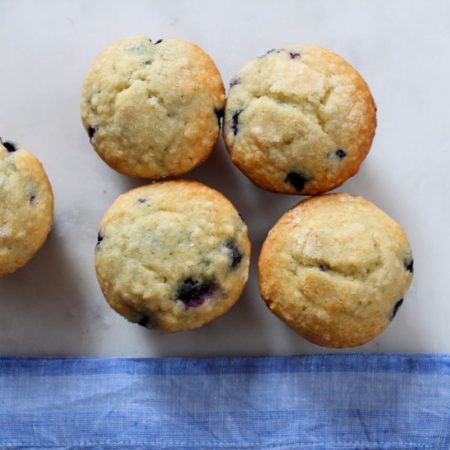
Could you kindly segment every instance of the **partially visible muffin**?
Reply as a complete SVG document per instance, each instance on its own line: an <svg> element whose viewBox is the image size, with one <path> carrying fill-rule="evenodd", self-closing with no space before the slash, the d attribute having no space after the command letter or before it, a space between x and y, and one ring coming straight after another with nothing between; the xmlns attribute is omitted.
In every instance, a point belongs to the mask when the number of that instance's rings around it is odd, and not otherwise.
<svg viewBox="0 0 450 450"><path fill-rule="evenodd" d="M265 55L246 64L231 82L226 106L223 132L225 141L233 161L242 172L256 184L269 191L292 194L315 195L333 189L358 172L360 166L370 149L376 128L376 107L367 84L353 67L338 55L322 48L304 45L271 50Z"/></svg>
<svg viewBox="0 0 450 450"><path fill-rule="evenodd" d="M220 193L198 182L182 180L155 183L134 189L118 197L106 213L101 223L96 250L95 265L98 280L105 296L111 307L130 321L146 327L166 331L180 331L200 327L225 313L239 299L248 277L250 250L247 227L232 204Z"/></svg>
<svg viewBox="0 0 450 450"><path fill-rule="evenodd" d="M13 272L25 265L43 245L50 231L53 221L53 195L50 183L42 165L35 156L17 144L9 141L0 140L0 276Z"/></svg>
<svg viewBox="0 0 450 450"><path fill-rule="evenodd" d="M182 174L197 166L208 158L217 139L225 101L224 89L221 77L214 63L202 49L189 42L173 39L153 41L144 36L134 36L113 43L101 53L89 71L83 85L81 103L81 117L93 147L102 159L114 169L126 175L153 179Z"/></svg>
<svg viewBox="0 0 450 450"><path fill-rule="evenodd" d="M382 332L396 314L413 277L413 261L411 249L406 235L401 226L374 205L361 197L356 197L343 193L313 197L300 203L284 215L272 229L263 245L259 261L259 282L261 295L272 312L305 338L316 344L328 347L351 347L364 344Z"/></svg>

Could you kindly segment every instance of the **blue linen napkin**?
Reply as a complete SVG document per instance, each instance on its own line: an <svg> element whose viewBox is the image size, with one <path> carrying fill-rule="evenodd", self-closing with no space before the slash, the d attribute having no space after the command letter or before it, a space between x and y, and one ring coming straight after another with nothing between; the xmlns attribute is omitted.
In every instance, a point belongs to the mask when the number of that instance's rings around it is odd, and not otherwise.
<svg viewBox="0 0 450 450"><path fill-rule="evenodd" d="M450 449L450 354L374 354L354 353L281 357L225 357L205 359L172 358L160 359L84 358L0 358L0 448L211 449L446 449Z"/></svg>

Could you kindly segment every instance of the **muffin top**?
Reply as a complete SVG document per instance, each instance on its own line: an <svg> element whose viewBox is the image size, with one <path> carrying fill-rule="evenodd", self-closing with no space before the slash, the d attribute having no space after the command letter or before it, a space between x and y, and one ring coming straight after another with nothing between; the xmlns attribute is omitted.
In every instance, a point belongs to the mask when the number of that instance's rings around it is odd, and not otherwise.
<svg viewBox="0 0 450 450"><path fill-rule="evenodd" d="M47 176L41 164L32 154L15 143L0 140L0 276L13 272L27 263L44 243L50 231L53 221L53 193Z"/></svg>
<svg viewBox="0 0 450 450"><path fill-rule="evenodd" d="M82 120L96 151L104 161L117 171L127 175L146 178L158 178L185 173L208 158L217 139L220 119L224 105L224 88L219 72L207 54L197 46L185 41L172 39L153 42L145 36L135 36L115 42L100 54L87 74L82 90L81 107Z"/></svg>
<svg viewBox="0 0 450 450"><path fill-rule="evenodd" d="M95 263L98 279L103 292L111 307L131 321L152 328L168 331L178 331L199 327L221 315L231 307L239 297L248 277L250 245L245 224L232 204L220 193L200 183L186 180L176 180L156 183L134 189L120 196L109 209L102 220L96 252Z"/></svg>
<svg viewBox="0 0 450 450"><path fill-rule="evenodd" d="M371 146L376 126L376 108L368 86L355 69L341 57L327 50L313 46L294 46L270 51L265 55L246 64L231 82L225 112L224 137L233 161L254 183L267 190L284 193L315 195L335 188L358 171Z"/></svg>
<svg viewBox="0 0 450 450"><path fill-rule="evenodd" d="M261 295L274 313L308 340L327 347L350 347L363 344L382 332L394 316L412 280L413 260L407 237L401 226L374 205L361 197L356 197L343 193L315 197L302 202L285 214L270 232L263 246L259 262L259 279Z"/></svg>

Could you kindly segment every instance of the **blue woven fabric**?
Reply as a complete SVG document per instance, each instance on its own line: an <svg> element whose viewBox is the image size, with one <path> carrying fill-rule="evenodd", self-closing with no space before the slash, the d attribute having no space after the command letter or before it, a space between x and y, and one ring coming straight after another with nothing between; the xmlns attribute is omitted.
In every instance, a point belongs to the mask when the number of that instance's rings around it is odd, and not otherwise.
<svg viewBox="0 0 450 450"><path fill-rule="evenodd" d="M450 354L358 354L344 354L278 357L251 357L196 359L175 358L149 359L64 358L60 359L0 358L0 448L63 448L228 449L450 449Z"/></svg>

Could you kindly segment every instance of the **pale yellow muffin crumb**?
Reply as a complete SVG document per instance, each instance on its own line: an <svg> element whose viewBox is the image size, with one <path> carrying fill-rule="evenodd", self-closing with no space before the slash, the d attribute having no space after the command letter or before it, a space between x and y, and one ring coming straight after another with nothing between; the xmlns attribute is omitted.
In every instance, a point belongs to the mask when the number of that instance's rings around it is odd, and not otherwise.
<svg viewBox="0 0 450 450"><path fill-rule="evenodd" d="M53 221L53 195L50 183L42 165L36 157L16 143L0 140L0 276L13 272L25 265L43 245L50 231Z"/></svg>
<svg viewBox="0 0 450 450"><path fill-rule="evenodd" d="M241 294L248 277L250 250L247 227L232 204L220 193L198 182L182 180L155 183L134 189L120 196L107 211L101 223L95 261L97 277L103 292L111 307L130 321L151 328L167 331L180 331L199 327L215 319L227 311L237 301Z"/></svg>
<svg viewBox="0 0 450 450"><path fill-rule="evenodd" d="M202 49L192 43L175 39L162 40L154 42L145 36L134 36L113 43L99 55L87 75L83 85L81 101L81 116L94 148L101 158L114 169L126 175L144 178L159 178L183 174L203 162L208 158L217 139L225 100L224 89L220 75L214 63Z"/></svg>

